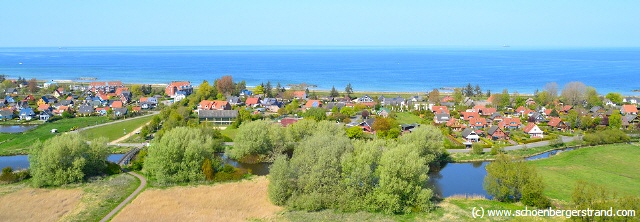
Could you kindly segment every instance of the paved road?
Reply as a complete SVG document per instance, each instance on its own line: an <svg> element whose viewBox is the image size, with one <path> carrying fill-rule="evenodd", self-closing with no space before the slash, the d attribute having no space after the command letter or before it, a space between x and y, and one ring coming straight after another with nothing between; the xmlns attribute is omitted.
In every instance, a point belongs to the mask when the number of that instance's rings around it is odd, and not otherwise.
<svg viewBox="0 0 640 222"><path fill-rule="evenodd" d="M517 145L504 147L505 152L506 151L511 151L525 148L531 148L536 147L545 146L549 144L549 141L541 141L539 142L531 143L524 145ZM471 149L448 149L447 151L450 153L467 153L471 151ZM562 136L562 139L564 143L570 142L574 140L574 137ZM482 151L486 152L490 152L492 148L486 148Z"/></svg>
<svg viewBox="0 0 640 222"><path fill-rule="evenodd" d="M110 220L117 213L128 203L141 192L144 187L146 187L147 182L145 178L142 176L136 173L132 172L127 172L130 174L138 178L141 182L140 186L132 193L122 202L114 209L108 214L103 218L99 221L101 222L105 222Z"/></svg>

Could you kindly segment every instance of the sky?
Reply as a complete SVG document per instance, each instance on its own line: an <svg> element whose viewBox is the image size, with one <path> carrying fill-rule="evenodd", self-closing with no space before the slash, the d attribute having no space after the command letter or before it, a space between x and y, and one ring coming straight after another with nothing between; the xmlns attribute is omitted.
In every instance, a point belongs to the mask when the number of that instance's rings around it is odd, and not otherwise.
<svg viewBox="0 0 640 222"><path fill-rule="evenodd" d="M0 47L43 47L104 46L292 46L418 46L487 47L507 45L517 47L640 47L640 1L630 0L594 1L590 0L482 1L449 0L445 1L405 0L299 1L262 0L209 1L187 0L183 1L141 0L80 1L74 0L38 1L18 1L0 0Z"/></svg>

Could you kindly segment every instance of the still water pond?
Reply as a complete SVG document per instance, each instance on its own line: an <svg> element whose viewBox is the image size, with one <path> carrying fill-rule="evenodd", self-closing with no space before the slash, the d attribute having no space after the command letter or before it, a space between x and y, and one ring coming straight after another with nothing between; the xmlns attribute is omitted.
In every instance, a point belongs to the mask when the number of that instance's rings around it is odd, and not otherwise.
<svg viewBox="0 0 640 222"><path fill-rule="evenodd" d="M37 127L37 125L0 125L0 133L21 133Z"/></svg>
<svg viewBox="0 0 640 222"><path fill-rule="evenodd" d="M29 168L29 164L28 155L16 155L14 156L0 156L0 169L7 167L12 167L14 170L19 169L25 169ZM120 160L124 154L112 154L107 157L108 162L116 162Z"/></svg>

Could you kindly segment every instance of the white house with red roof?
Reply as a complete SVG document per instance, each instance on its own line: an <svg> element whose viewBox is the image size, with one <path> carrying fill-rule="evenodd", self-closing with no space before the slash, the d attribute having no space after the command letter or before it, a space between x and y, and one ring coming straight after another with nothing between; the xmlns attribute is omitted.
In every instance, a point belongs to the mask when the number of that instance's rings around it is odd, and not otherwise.
<svg viewBox="0 0 640 222"><path fill-rule="evenodd" d="M524 128L524 130L523 131L528 134L529 134L531 138L542 138L544 137L543 132L535 123L531 122Z"/></svg>

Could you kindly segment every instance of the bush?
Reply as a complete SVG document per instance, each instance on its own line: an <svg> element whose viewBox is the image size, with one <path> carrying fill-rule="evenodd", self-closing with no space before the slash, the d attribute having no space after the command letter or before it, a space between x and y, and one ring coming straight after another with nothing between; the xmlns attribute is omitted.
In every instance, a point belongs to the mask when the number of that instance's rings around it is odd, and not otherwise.
<svg viewBox="0 0 640 222"><path fill-rule="evenodd" d="M484 180L484 187L488 194L492 195L496 200L506 202L513 202L522 201L523 204L541 208L548 207L550 203L549 199L543 195L544 187L542 179L537 173L536 168L528 164L521 159L517 159L508 155L500 154L495 161L486 166L487 174Z"/></svg>
<svg viewBox="0 0 640 222"><path fill-rule="evenodd" d="M104 172L108 175L113 175L122 173L122 170L118 164L112 162L108 162L108 167L107 165L106 172Z"/></svg>
<svg viewBox="0 0 640 222"><path fill-rule="evenodd" d="M81 182L91 176L101 175L105 173L108 165L106 159L109 153L106 143L104 139L92 141L90 145L85 142L78 134L64 134L51 138L43 143L37 142L32 149L29 155L29 161L31 164L31 173L33 177L34 185L39 187L46 186L59 186L64 184Z"/></svg>
<svg viewBox="0 0 640 222"><path fill-rule="evenodd" d="M479 155L483 153L483 150L484 146L482 144L478 143L474 143L472 147L472 153L475 154Z"/></svg>
<svg viewBox="0 0 640 222"><path fill-rule="evenodd" d="M2 169L2 173L0 173L0 183L13 183L21 181L30 177L29 172L28 170L24 170L16 172L10 167L6 167Z"/></svg>
<svg viewBox="0 0 640 222"><path fill-rule="evenodd" d="M623 142L629 142L630 140L629 136L622 131L618 129L606 129L608 130L599 131L592 133L588 133L584 135L583 140L587 145L594 145L607 144Z"/></svg>
<svg viewBox="0 0 640 222"><path fill-rule="evenodd" d="M202 164L206 158L212 157L215 145L219 145L220 141L213 140L210 136L205 134L199 128L178 127L170 130L161 138L150 146L147 156L144 161L144 169L147 175L151 176L161 184L190 182L201 181L205 179L202 169Z"/></svg>

